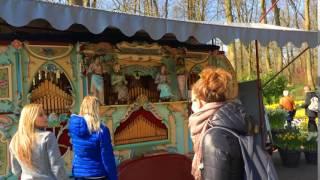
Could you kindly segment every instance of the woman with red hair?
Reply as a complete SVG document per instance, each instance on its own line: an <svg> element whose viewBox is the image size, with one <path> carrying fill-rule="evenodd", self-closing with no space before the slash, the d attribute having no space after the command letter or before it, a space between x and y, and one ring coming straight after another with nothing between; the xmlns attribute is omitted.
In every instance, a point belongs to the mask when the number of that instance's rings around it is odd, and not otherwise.
<svg viewBox="0 0 320 180"><path fill-rule="evenodd" d="M200 74L200 79L192 86L192 109L193 113L189 119L189 125L195 153L192 165L192 173L196 180L212 180L241 180L244 176L244 165L238 138L221 129L210 129L215 126L218 126L230 129L235 132L241 134L249 134L248 125L245 116L244 110L240 102L232 99L228 96L232 90L231 84L232 80L232 76L229 73L222 69L216 69L212 67L206 67Z"/></svg>

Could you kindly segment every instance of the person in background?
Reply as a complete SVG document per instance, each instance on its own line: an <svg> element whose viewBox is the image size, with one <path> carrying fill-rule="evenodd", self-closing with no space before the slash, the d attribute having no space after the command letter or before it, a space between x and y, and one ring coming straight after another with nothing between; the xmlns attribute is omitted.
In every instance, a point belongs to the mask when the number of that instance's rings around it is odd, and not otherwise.
<svg viewBox="0 0 320 180"><path fill-rule="evenodd" d="M218 129L209 132L209 129L215 126L218 126L230 129L240 134L249 134L249 126L253 125L246 121L243 106L237 101L228 99L227 95L231 88L232 76L224 70L211 67L206 67L200 74L200 78L193 86L191 96L193 114L189 117L189 125L192 141L194 145L194 153L195 153L192 164L192 173L196 180L241 180L244 176L244 163L238 138L226 131Z"/></svg>
<svg viewBox="0 0 320 180"><path fill-rule="evenodd" d="M305 86L304 89L305 95L306 95L304 104L301 105L301 107L305 109L305 113L308 117L308 130L311 131L317 131L317 126L316 122L317 112L310 109L309 107L312 103L312 99L314 98L318 98L315 92L310 90L312 89L308 86Z"/></svg>
<svg viewBox="0 0 320 180"><path fill-rule="evenodd" d="M292 123L293 120L296 112L294 99L293 97L289 95L289 91L288 90L284 90L283 93L283 97L280 98L280 100L279 104L280 108L284 109L288 114L287 115L287 123L288 127L291 127Z"/></svg>
<svg viewBox="0 0 320 180"><path fill-rule="evenodd" d="M30 104L25 106L22 110L19 122L18 129L11 141L9 146L11 162L11 172L17 176L21 176L22 180L40 179L43 180L64 180L68 179L64 166L64 161L60 153L55 135L52 132L44 131L41 129L48 127L47 117L42 107L42 105L38 104Z"/></svg>
<svg viewBox="0 0 320 180"><path fill-rule="evenodd" d="M102 180L118 180L115 159L113 152L111 141L110 133L107 127L102 124L100 120L99 113L99 101L96 97L92 96L86 96L83 100L80 109L79 115L72 114L69 123L69 131L71 136L74 153L73 162L73 175L75 178L75 180L85 180L89 179Z"/></svg>

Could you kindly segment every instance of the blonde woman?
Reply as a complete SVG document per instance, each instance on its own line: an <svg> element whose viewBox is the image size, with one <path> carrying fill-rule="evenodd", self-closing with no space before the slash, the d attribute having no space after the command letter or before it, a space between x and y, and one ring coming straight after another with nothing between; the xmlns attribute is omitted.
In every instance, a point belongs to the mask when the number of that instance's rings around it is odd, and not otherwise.
<svg viewBox="0 0 320 180"><path fill-rule="evenodd" d="M68 179L66 172L64 168L64 162L62 157L61 157L56 138L53 133L40 130L48 126L47 117L43 110L42 105L36 104L30 104L25 106L22 110L19 122L18 130L13 137L10 144L11 168L12 173L17 176L21 176L22 180L36 179L47 180L63 180Z"/></svg>
<svg viewBox="0 0 320 180"><path fill-rule="evenodd" d="M100 121L99 112L99 101L96 97L92 96L86 96L81 104L80 111L79 115L72 115L70 119L69 126L69 130L72 140L73 148L74 152L73 165L73 175L76 180L85 180L89 179L102 180L117 180L117 173L110 135L108 128L103 125Z"/></svg>

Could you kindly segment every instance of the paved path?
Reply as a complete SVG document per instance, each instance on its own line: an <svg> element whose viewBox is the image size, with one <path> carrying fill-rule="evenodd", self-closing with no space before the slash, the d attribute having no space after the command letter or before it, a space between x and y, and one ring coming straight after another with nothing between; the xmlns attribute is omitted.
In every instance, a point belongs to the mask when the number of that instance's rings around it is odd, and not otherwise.
<svg viewBox="0 0 320 180"><path fill-rule="evenodd" d="M283 166L282 166L280 157L278 152L274 152L273 156L273 160L279 175L279 180L317 180L317 166L315 165L310 165L306 164L303 153L301 153L300 165L296 168L287 168Z"/></svg>

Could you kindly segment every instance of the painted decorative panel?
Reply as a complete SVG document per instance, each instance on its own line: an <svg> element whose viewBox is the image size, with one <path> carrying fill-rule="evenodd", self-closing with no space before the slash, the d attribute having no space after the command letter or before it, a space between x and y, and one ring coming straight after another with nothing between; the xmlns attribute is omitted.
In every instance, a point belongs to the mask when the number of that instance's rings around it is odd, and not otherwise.
<svg viewBox="0 0 320 180"><path fill-rule="evenodd" d="M60 59L70 54L72 47L71 45L67 46L49 45L34 45L26 43L25 42L25 46L29 53L38 58L47 60L51 60Z"/></svg>
<svg viewBox="0 0 320 180"><path fill-rule="evenodd" d="M12 63L10 59L8 52L9 54L8 50L10 49L8 47L5 52L0 52L0 64L3 65L7 65Z"/></svg>
<svg viewBox="0 0 320 180"><path fill-rule="evenodd" d="M11 69L11 65L3 65L5 66L0 66L0 100L12 100L12 78Z"/></svg>
<svg viewBox="0 0 320 180"><path fill-rule="evenodd" d="M0 135L0 176L3 176L7 174L8 172L9 159L8 156L8 142L4 140L1 134Z"/></svg>

